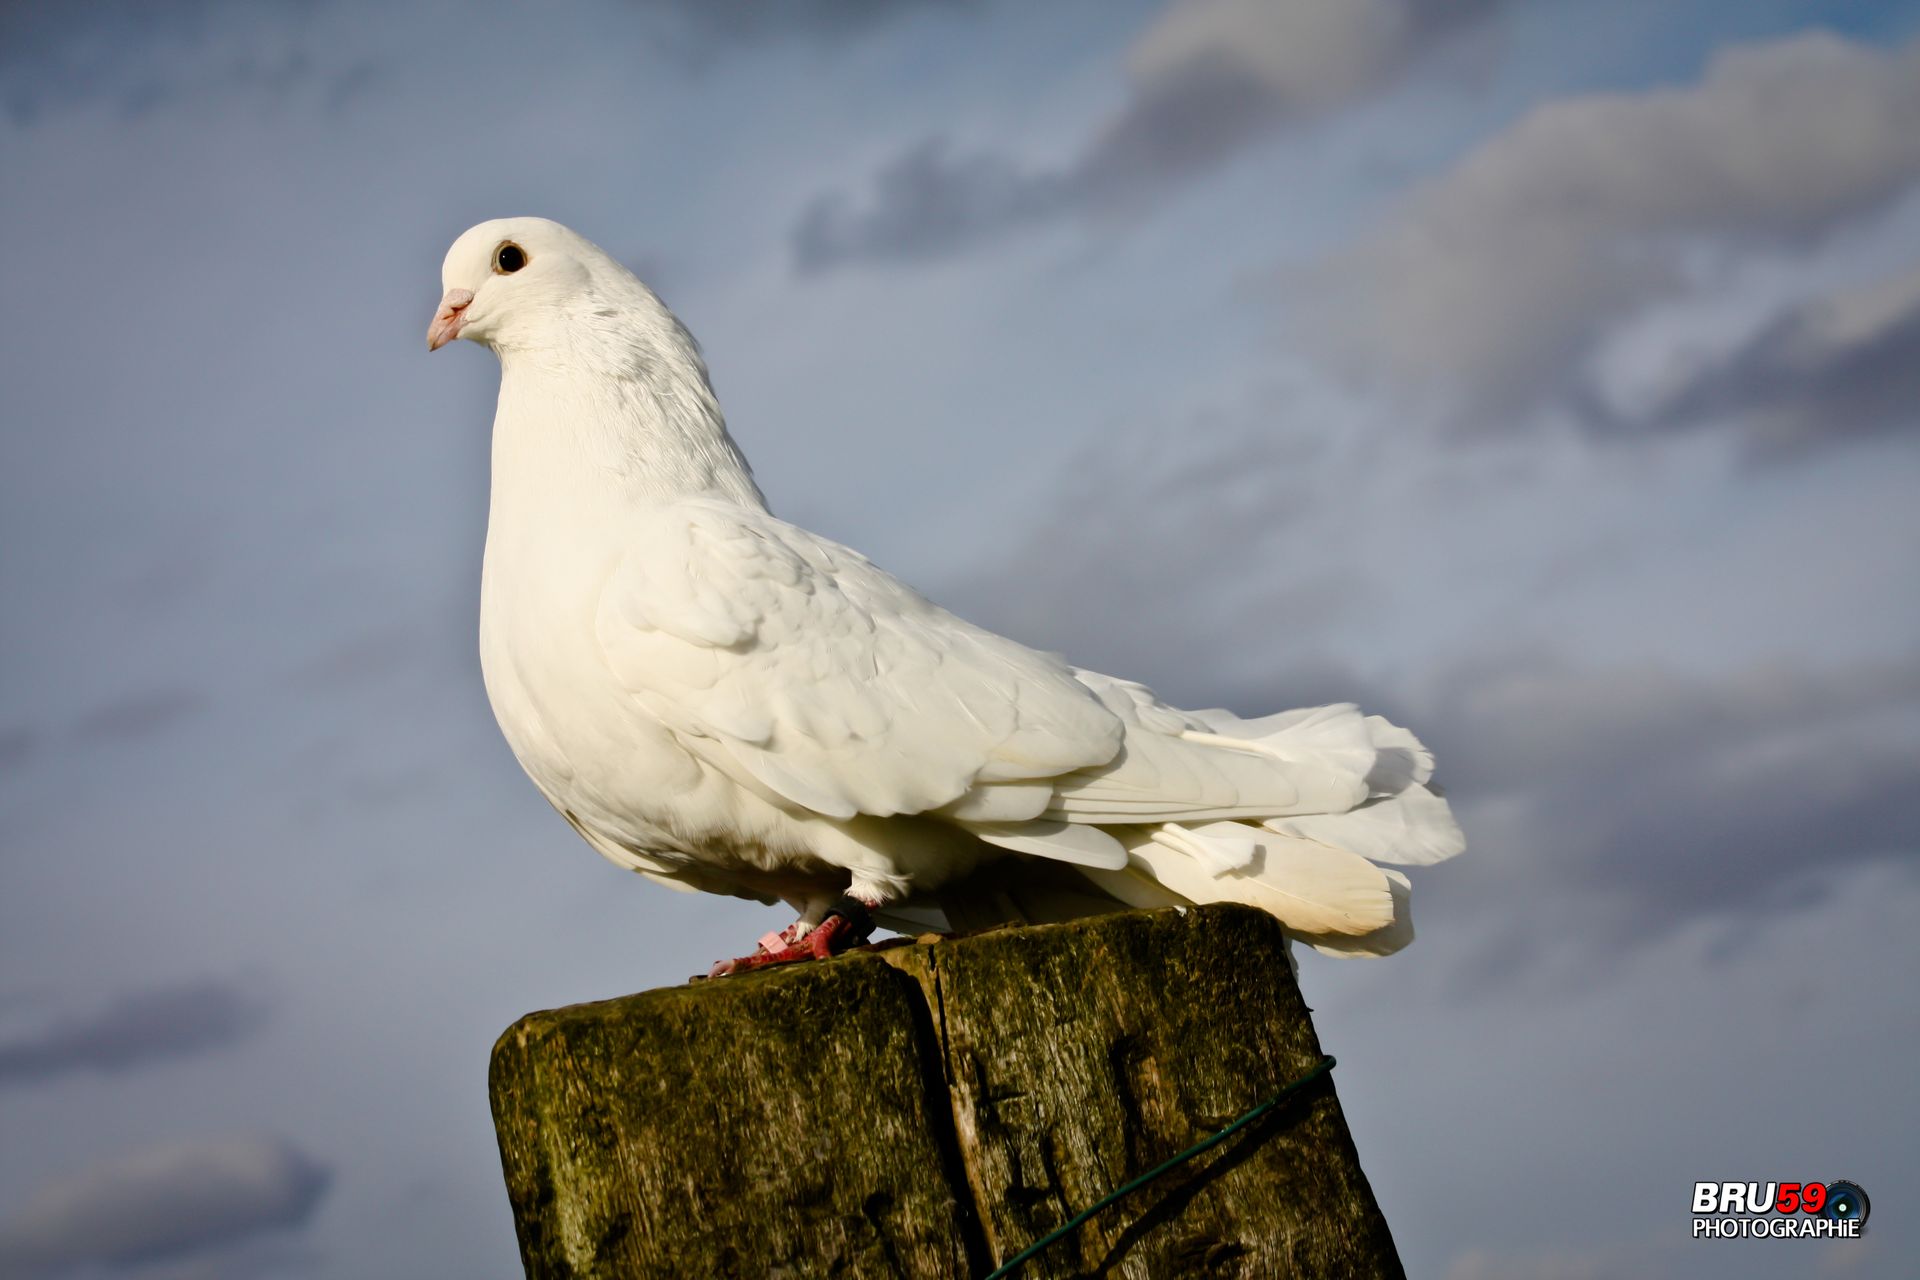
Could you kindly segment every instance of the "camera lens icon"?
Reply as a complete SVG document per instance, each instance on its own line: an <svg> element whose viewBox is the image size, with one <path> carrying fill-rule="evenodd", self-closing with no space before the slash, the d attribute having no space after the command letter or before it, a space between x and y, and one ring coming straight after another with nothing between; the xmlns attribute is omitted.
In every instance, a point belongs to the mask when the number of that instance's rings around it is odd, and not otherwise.
<svg viewBox="0 0 1920 1280"><path fill-rule="evenodd" d="M1825 1204L1821 1215L1826 1218L1843 1221L1859 1219L1863 1224L1870 1214L1870 1202L1864 1190L1856 1183L1844 1179L1827 1185Z"/></svg>

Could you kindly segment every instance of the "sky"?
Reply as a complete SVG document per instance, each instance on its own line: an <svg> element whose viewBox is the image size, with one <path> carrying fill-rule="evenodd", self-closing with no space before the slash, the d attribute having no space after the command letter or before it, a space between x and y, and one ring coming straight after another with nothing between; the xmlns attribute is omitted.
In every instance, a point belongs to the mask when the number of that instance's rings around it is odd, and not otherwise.
<svg viewBox="0 0 1920 1280"><path fill-rule="evenodd" d="M0 1276L118 1278L518 1274L484 1088L492 1039L524 1012L676 982L786 920L770 907L672 895L593 856L525 781L490 720L474 646L495 362L471 344L424 352L445 246L475 221L531 213L566 221L642 272L701 338L731 425L778 513L859 548L968 618L1195 705L1265 711L1350 698L1414 728L1436 752L1470 851L1415 875L1416 943L1386 961L1301 960L1355 1140L1411 1274L1450 1280L1896 1276L1920 1249L1920 1110L1909 1081L1920 1038L1916 779L1920 725L1920 4L1781 0L1115 0L797 0L787 5L128 1L0 6L0 387ZM1879 1210L1859 1243L1689 1240L1694 1180L1856 1180Z"/></svg>

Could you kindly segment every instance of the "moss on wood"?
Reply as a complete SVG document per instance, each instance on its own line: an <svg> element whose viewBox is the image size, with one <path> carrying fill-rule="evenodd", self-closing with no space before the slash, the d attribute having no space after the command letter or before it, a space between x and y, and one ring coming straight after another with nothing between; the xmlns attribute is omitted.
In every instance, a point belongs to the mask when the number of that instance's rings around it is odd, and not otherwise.
<svg viewBox="0 0 1920 1280"><path fill-rule="evenodd" d="M1112 1189L1225 1125L1317 1062L1321 1052L1270 917L1243 907L1115 915L898 948L530 1015L501 1037L492 1064L492 1102L524 1261L529 1277L977 1277ZM1112 1208L1026 1266L1023 1277L1399 1277L1402 1273L1328 1082Z"/></svg>

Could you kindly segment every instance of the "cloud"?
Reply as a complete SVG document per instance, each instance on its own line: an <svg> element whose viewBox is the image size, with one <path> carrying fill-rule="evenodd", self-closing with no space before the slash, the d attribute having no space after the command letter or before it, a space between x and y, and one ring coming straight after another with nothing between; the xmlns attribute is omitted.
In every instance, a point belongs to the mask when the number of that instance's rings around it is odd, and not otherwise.
<svg viewBox="0 0 1920 1280"><path fill-rule="evenodd" d="M26 725L0 727L0 772L11 771L24 765L35 753L41 735L37 729Z"/></svg>
<svg viewBox="0 0 1920 1280"><path fill-rule="evenodd" d="M1890 50L1816 32L1718 52L1695 85L1561 99L1534 110L1414 195L1386 225L1311 273L1316 304L1298 330L1356 372L1381 372L1405 394L1448 398L1462 421L1496 426L1575 385L1589 349L1617 320L1677 287L1689 252L1701 246L1805 244L1883 205L1920 176L1920 41Z"/></svg>
<svg viewBox="0 0 1920 1280"><path fill-rule="evenodd" d="M1616 427L1646 431L1741 417L1754 437L1776 446L1792 446L1818 436L1873 431L1920 423L1920 267L1901 276L1796 302L1780 311L1771 321L1722 349L1675 356L1650 384L1631 389L1629 396L1609 399L1602 388L1591 403Z"/></svg>
<svg viewBox="0 0 1920 1280"><path fill-rule="evenodd" d="M1036 221L1065 208L1067 182L1063 175L1029 173L1004 156L988 153L956 154L949 139L937 137L922 140L882 165L873 180L874 189L868 208L855 210L842 195L819 196L802 213L792 235L795 264L804 270L824 269L863 259L927 259L956 251L1013 227Z"/></svg>
<svg viewBox="0 0 1920 1280"><path fill-rule="evenodd" d="M896 20L915 9L957 13L976 12L984 7L984 0L788 0L778 5L715 4L708 0L642 0L638 8L669 10L697 34L717 41L751 43L794 37L841 38L861 30Z"/></svg>
<svg viewBox="0 0 1920 1280"><path fill-rule="evenodd" d="M75 723L74 732L81 740L94 743L125 739L144 738L163 731L203 709L208 701L203 694L181 689L163 689L136 693L105 704L84 715Z"/></svg>
<svg viewBox="0 0 1920 1280"><path fill-rule="evenodd" d="M1030 506L1030 521L974 570L948 584L939 596L964 614L1033 645L1065 652L1078 664L1142 679L1191 675L1169 694L1214 701L1243 688L1230 670L1235 652L1264 650L1260 637L1285 629L1292 646L1285 687L1303 699L1332 690L1351 675L1314 656L1317 633L1340 626L1369 590L1345 556L1320 558L1320 571L1293 572L1288 545L1318 537L1319 501L1332 464L1328 442L1311 429L1291 429L1275 423L1316 420L1315 406L1280 390L1260 394L1252 406L1191 411L1173 430L1115 429L1090 442L1063 467L1055 485Z"/></svg>
<svg viewBox="0 0 1920 1280"><path fill-rule="evenodd" d="M413 16L376 5L294 0L176 0L163 6L132 0L98 0L83 7L54 4L0 5L0 107L18 121L31 121L50 108L103 100L133 118L210 88L259 90L280 96L301 86L318 86L321 102L334 107L409 69L411 57L397 55L392 37L397 29L443 55L472 33L448 29L462 13L421 6ZM575 15L599 27L602 35L678 61L706 60L717 53L791 39L842 40L917 10L960 14L979 11L983 0L799 0L773 5L717 4L694 0L638 0Z"/></svg>
<svg viewBox="0 0 1920 1280"><path fill-rule="evenodd" d="M1438 892L1471 898L1490 892L1529 902L1532 917L1557 931L1557 940L1614 943L1663 934L1689 921L1722 914L1753 916L1804 907L1854 867L1891 861L1910 863L1917 851L1908 813L1912 758L1920 746L1920 657L1825 670L1764 663L1705 677L1654 667L1583 668L1549 658L1509 657L1494 665L1429 673L1439 696L1415 699L1423 732L1446 747L1442 760L1448 787L1485 819L1473 836L1480 857L1449 885L1434 877Z"/></svg>
<svg viewBox="0 0 1920 1280"><path fill-rule="evenodd" d="M1487 936L1512 950L1527 932L1550 927L1555 955L1666 933L1704 917L1760 917L1815 901L1835 875L1915 855L1906 799L1920 735L1920 659L1786 664L1760 659L1768 644L1730 651L1724 613L1754 610L1748 590L1770 591L1778 610L1801 602L1763 582L1813 572L1830 557L1891 558L1847 523L1777 546L1675 546L1720 499L1695 484L1667 485L1638 475L1596 479L1589 460L1567 476L1511 474L1475 456L1481 489L1462 491L1448 480L1453 451L1409 445L1390 426L1343 420L1327 401L1279 391L1219 419L1205 414L1152 438L1114 430L1091 443L1032 510L1031 520L984 569L938 593L967 616L1095 668L1145 680L1186 705L1226 704L1250 713L1349 699L1408 724L1432 745L1469 831L1470 855L1420 880L1420 906L1492 916ZM1888 300L1843 307L1833 333L1880 334L1901 309ZM1619 616L1618 629L1571 653L1561 633L1601 612ZM1673 655L1693 635L1712 638L1707 664ZM1675 565L1676 595L1648 582L1655 563ZM1635 664L1609 655L1620 645L1668 656ZM1532 456L1526 440L1474 452ZM1567 592L1601 606L1559 614ZM1718 517L1744 529L1748 513L1720 506ZM1701 570L1716 575L1716 586L1686 585ZM1590 555L1609 569L1583 582Z"/></svg>
<svg viewBox="0 0 1920 1280"><path fill-rule="evenodd" d="M1138 38L1128 58L1130 89L1126 102L1069 161L1054 169L1032 169L996 152L958 149L945 137L914 142L878 169L866 202L857 208L842 194L820 196L804 210L793 232L794 259L802 269L821 269L859 260L908 260L941 257L1025 226L1064 215L1136 206L1183 182L1217 169L1246 146L1277 128L1338 109L1391 83L1445 36L1498 7L1500 0L1179 0Z"/></svg>
<svg viewBox="0 0 1920 1280"><path fill-rule="evenodd" d="M34 1035L0 1042L0 1084L34 1082L81 1071L121 1073L158 1062L227 1047L254 1032L264 1017L257 1001L229 985L211 980L142 990L125 995L91 1016L58 1022Z"/></svg>
<svg viewBox="0 0 1920 1280"><path fill-rule="evenodd" d="M1456 1258L1446 1273L1445 1280L1606 1280L1629 1272L1612 1264L1611 1260L1597 1251L1537 1252L1518 1257L1496 1255L1485 1250L1474 1249Z"/></svg>
<svg viewBox="0 0 1920 1280"><path fill-rule="evenodd" d="M223 1139L172 1143L112 1159L42 1187L0 1230L0 1271L21 1277L51 1275L86 1265L133 1266L187 1258L237 1245L263 1233L299 1227L310 1218L331 1182L330 1170L281 1139L242 1136Z"/></svg>
<svg viewBox="0 0 1920 1280"><path fill-rule="evenodd" d="M368 86L375 71L364 59L327 67L315 56L313 25L325 8L297 3L244 4L236 0L185 0L164 5L143 4L136 0L107 0L84 7L25 4L0 6L0 106L17 121L30 122L52 107L104 100L128 117L142 116L189 93L216 87L259 89L280 93L309 82L321 86L329 102L336 103Z"/></svg>

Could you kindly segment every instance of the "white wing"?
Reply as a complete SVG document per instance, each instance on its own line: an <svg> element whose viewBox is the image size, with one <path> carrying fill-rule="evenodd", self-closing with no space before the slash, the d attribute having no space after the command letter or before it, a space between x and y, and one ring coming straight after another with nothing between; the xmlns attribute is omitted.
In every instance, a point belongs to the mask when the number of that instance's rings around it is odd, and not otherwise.
<svg viewBox="0 0 1920 1280"><path fill-rule="evenodd" d="M1368 861L1431 862L1458 852L1461 840L1443 801L1424 787L1432 759L1409 733L1343 703L1246 721L1222 711L1186 712L1166 705L1143 686L1072 667L950 615L850 550L754 509L695 499L648 511L598 601L596 632L609 666L640 703L690 749L736 782L784 805L837 820L927 813L1010 850L1081 865L1112 895L1131 902L1135 889L1197 901L1238 900L1267 908L1308 940L1351 950L1391 950L1406 940L1404 879Z"/></svg>
<svg viewBox="0 0 1920 1280"><path fill-rule="evenodd" d="M1344 812L1366 799L1365 776L1377 756L1357 712L1348 704L1285 714L1259 722L1215 723L1164 703L1142 684L1078 669L1075 674L1127 727L1124 750L1115 760L1056 780L1056 795L1048 815L1079 823L1119 824Z"/></svg>
<svg viewBox="0 0 1920 1280"><path fill-rule="evenodd" d="M609 667L645 706L693 749L744 785L771 792L797 807L836 819L945 811L991 838L995 825L1036 819L1052 802L1052 777L1109 762L1120 749L1124 726L1063 662L978 628L939 608L858 554L762 512L718 501L690 500L655 509L642 517L632 548L602 591L595 625Z"/></svg>

